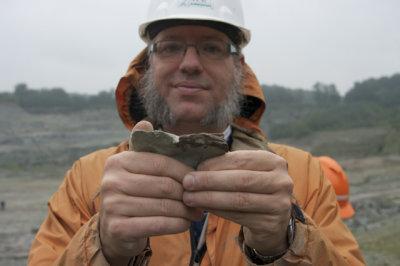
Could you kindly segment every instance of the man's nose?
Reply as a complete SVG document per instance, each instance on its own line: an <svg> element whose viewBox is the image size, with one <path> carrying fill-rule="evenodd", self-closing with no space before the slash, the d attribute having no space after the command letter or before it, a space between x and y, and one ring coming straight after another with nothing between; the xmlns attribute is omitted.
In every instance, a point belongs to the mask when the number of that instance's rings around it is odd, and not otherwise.
<svg viewBox="0 0 400 266"><path fill-rule="evenodd" d="M200 56L195 46L188 46L187 48L180 64L180 70L189 73L200 72L204 69L203 68Z"/></svg>

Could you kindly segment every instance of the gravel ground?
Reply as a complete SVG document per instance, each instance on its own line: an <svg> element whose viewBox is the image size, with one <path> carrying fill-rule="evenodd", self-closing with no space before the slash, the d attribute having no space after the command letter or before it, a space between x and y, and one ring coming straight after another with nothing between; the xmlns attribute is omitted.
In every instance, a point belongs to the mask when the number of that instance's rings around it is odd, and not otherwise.
<svg viewBox="0 0 400 266"><path fill-rule="evenodd" d="M100 148L115 145L128 137L129 133L123 126L115 112L110 110L94 110L72 115L29 115L15 106L0 104L0 201L6 201L5 209L0 211L0 266L12 266L25 265L28 252L35 234L47 213L46 202L61 182L65 172L78 157ZM368 265L400 265L400 185L400 155L389 155L384 156L354 157L339 156L338 160L347 172L351 186L351 202L356 212L355 216L344 221L357 238ZM331 140L336 137L331 132L327 135L319 134L313 138L293 141L283 140L282 141L311 151L327 139ZM381 129L368 131L369 137L383 134ZM353 130L353 139L359 139L362 134ZM339 133L350 137L349 132Z"/></svg>

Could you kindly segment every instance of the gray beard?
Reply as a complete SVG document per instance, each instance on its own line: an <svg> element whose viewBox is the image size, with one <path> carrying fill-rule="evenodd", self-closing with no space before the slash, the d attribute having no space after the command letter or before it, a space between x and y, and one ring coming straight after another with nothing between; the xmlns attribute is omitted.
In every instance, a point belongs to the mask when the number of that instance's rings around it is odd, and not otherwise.
<svg viewBox="0 0 400 266"><path fill-rule="evenodd" d="M226 126L232 123L234 118L240 115L241 104L244 97L240 92L242 79L242 73L239 68L235 64L233 78L231 88L228 93L226 99L218 105L214 106L200 121L200 125L204 127L211 128ZM173 126L177 123L177 119L171 111L166 100L160 95L155 87L153 74L150 66L146 72L141 81L142 88L139 93L149 119L156 125Z"/></svg>

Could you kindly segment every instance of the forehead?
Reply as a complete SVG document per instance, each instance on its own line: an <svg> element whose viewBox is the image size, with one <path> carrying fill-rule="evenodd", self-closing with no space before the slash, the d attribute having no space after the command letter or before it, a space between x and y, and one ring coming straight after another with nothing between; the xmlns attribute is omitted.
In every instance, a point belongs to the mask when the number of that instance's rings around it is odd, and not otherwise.
<svg viewBox="0 0 400 266"><path fill-rule="evenodd" d="M182 25L178 26L173 26L161 31L154 39L154 41L169 39L186 40L192 40L217 39L222 40L227 42L231 42L230 41L226 34L213 28L204 26L192 25Z"/></svg>

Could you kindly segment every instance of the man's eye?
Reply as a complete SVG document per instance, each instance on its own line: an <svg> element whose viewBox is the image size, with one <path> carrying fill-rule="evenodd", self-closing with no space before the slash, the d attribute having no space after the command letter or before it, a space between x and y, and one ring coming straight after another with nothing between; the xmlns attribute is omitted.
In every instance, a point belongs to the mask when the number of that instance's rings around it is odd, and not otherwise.
<svg viewBox="0 0 400 266"><path fill-rule="evenodd" d="M181 46L177 44L167 44L160 47L160 51L166 53L173 53L181 50Z"/></svg>
<svg viewBox="0 0 400 266"><path fill-rule="evenodd" d="M208 45L204 45L202 48L203 51L211 54L218 54L223 53L223 49L220 45L210 44L206 44Z"/></svg>

